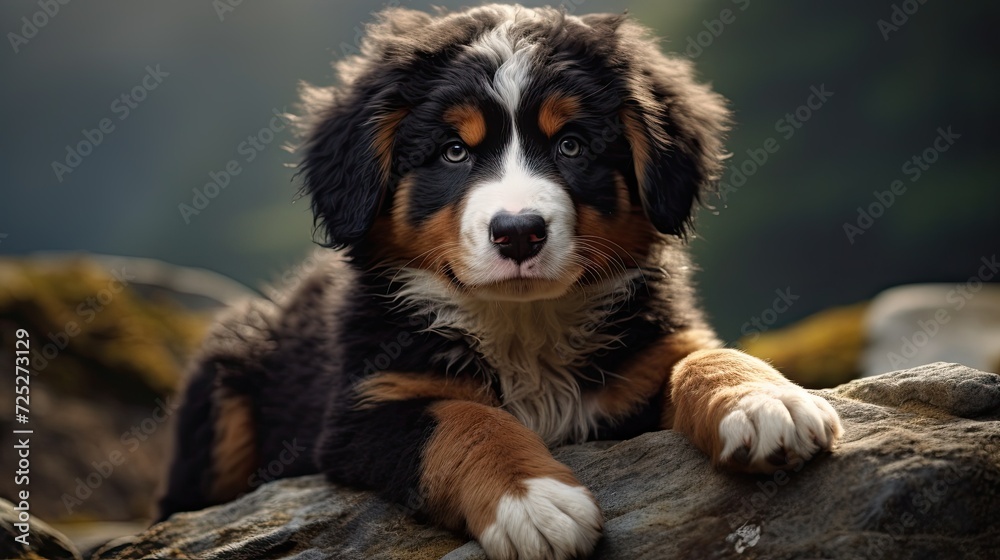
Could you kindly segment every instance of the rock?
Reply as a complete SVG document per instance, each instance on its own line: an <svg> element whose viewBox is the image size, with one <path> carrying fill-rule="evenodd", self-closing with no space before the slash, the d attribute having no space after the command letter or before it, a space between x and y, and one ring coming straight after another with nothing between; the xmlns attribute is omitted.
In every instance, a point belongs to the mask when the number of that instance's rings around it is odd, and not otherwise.
<svg viewBox="0 0 1000 560"><path fill-rule="evenodd" d="M783 328L751 332L737 342L747 352L768 361L790 378L808 388L828 388L861 376L870 376L936 362L958 362L983 371L1000 372L1000 285L982 282L979 277L972 277L967 282L948 284L913 284L886 289L869 302L823 310ZM980 271L984 279L989 270L984 266Z"/></svg>
<svg viewBox="0 0 1000 560"><path fill-rule="evenodd" d="M102 547L112 540L142 532L149 527L150 521L141 518L134 521L125 522L103 521L93 521L62 523L53 523L53 527L65 536L80 551L83 558L90 558L94 550Z"/></svg>
<svg viewBox="0 0 1000 560"><path fill-rule="evenodd" d="M210 309L201 304L192 309L183 306L190 300L176 295L175 278L190 274L186 269L159 263L152 273L149 259L77 256L57 258L31 257L14 259L0 258L0 323L14 328L0 332L3 349L13 348L12 334L15 327L31 333L31 365L33 372L53 393L96 400L106 396L123 403L142 405L173 390L190 356L199 346L214 312L224 305L219 301ZM153 287L157 278L168 286Z"/></svg>
<svg viewBox="0 0 1000 560"><path fill-rule="evenodd" d="M15 332L22 328L30 334L30 418L27 424L16 423L14 405L0 407L0 444L5 460L15 442L14 428L31 428L31 512L53 523L68 522L77 526L97 520L124 522L149 519L168 453L169 430L165 429L174 401L169 397L212 319L212 311L252 292L218 275L144 259L91 256L80 254L0 258L0 356L14 358ZM20 489L12 476L0 476L0 497L14 498ZM11 364L9 381L0 383L0 402L14 403L15 387Z"/></svg>
<svg viewBox="0 0 1000 560"><path fill-rule="evenodd" d="M718 558L995 558L1000 546L1000 376L952 364L938 364L851 382L836 389L820 391L842 415L846 434L834 453L817 458L799 470L781 471L770 476L747 476L718 471L680 435L671 431L654 432L623 442L595 442L558 448L554 456L569 465L597 497L606 517L605 535L594 556L601 559ZM334 487L318 475L269 483L231 503L196 512L178 514L141 534L109 544L93 558L114 559L145 557L249 558L396 558L469 560L485 558L477 543L411 520L404 507L389 504L366 492Z"/></svg>
<svg viewBox="0 0 1000 560"><path fill-rule="evenodd" d="M984 283L976 276L966 282L953 284L919 284L896 287L882 292L872 301L865 319L868 342L861 361L863 375L869 376L913 366L941 361L959 362L980 370L1000 372L1000 285ZM984 268L981 273L989 272Z"/></svg>
<svg viewBox="0 0 1000 560"><path fill-rule="evenodd" d="M80 560L81 556L72 543L64 536L42 521L33 517L28 520L29 530L27 534L28 547L13 539L24 534L15 526L21 523L20 513L14 505L4 499L0 499L0 531L5 535L0 544L0 558L15 560L22 559L29 560L58 560L69 559Z"/></svg>

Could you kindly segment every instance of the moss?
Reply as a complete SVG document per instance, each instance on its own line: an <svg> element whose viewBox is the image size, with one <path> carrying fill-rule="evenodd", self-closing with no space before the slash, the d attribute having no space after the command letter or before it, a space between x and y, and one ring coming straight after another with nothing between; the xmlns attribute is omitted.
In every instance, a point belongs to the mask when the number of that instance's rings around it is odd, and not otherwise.
<svg viewBox="0 0 1000 560"><path fill-rule="evenodd" d="M30 259L1 259L0 265L0 321L14 328L4 329L5 346L12 345L9 335L18 327L30 332L33 373L54 391L86 396L99 393L128 402L149 403L151 395L164 395L176 387L185 362L196 349L211 318L208 314L191 312L170 301L142 299L131 286L122 286L112 275L93 262L83 257L59 262L34 261Z"/></svg>
<svg viewBox="0 0 1000 560"><path fill-rule="evenodd" d="M793 380L809 388L823 388L832 387L860 376L859 360L866 341L864 319L868 303L859 303L853 305L833 308L816 313L788 327L762 333L755 338L749 337L739 340L740 346L752 355L767 360Z"/></svg>

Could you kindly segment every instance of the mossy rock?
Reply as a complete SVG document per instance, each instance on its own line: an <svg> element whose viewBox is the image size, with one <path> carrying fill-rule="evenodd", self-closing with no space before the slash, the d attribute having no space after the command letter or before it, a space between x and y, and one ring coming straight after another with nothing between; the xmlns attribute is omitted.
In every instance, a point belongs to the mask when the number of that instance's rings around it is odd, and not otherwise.
<svg viewBox="0 0 1000 560"><path fill-rule="evenodd" d="M830 388L856 378L860 375L860 357L866 343L865 317L868 307L867 302L829 309L817 313L787 327L761 333L756 336L741 339L738 344L747 352L770 362L791 379L809 388Z"/></svg>
<svg viewBox="0 0 1000 560"><path fill-rule="evenodd" d="M16 560L80 560L81 556L74 545L62 534L41 520L33 516L28 523L29 531L25 535L18 526L25 523L20 516L22 512L16 509L14 504L0 498L0 532L5 536L0 543L0 558ZM26 538L27 547L14 539L19 537Z"/></svg>
<svg viewBox="0 0 1000 560"><path fill-rule="evenodd" d="M147 260L79 255L67 258L50 256L0 259L0 351L11 357L18 328L30 333L31 361L29 424L15 424L14 406L0 408L0 448L11 449L14 426L31 428L31 512L52 522L130 521L148 519L166 461L170 434L162 410L172 410L176 403L172 396L188 360L197 350L216 309L226 305L221 299L202 296L211 290L199 290L199 282L209 286L218 275ZM14 498L18 489L12 476L0 479L0 498ZM14 380L0 385L0 400L13 403ZM177 290L176 278L195 276L195 282L186 282L188 290ZM123 458L110 474L109 460ZM138 427L142 436L125 436Z"/></svg>
<svg viewBox="0 0 1000 560"><path fill-rule="evenodd" d="M129 269L109 271L83 256L67 261L39 261L28 259L0 259L0 321L8 327L3 329L4 347L13 347L10 337L17 328L30 332L33 374L53 391L78 396L109 395L127 403L147 403L152 396L172 392L187 359L196 350L211 318L211 313L189 311L171 301L146 300L138 296L128 280Z"/></svg>

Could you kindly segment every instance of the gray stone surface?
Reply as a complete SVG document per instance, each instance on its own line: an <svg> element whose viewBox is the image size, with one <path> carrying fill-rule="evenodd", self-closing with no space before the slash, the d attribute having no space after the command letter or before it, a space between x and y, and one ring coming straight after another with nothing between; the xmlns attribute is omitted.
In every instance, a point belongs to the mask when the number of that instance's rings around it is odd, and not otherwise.
<svg viewBox="0 0 1000 560"><path fill-rule="evenodd" d="M21 528L25 523L21 516L22 511L17 510L14 504L0 498L0 534L4 534L0 542L0 558L13 559L80 560L81 556L74 546L67 538L44 522L34 517L29 517L26 524L28 528L27 539L28 547L14 539L25 535Z"/></svg>
<svg viewBox="0 0 1000 560"><path fill-rule="evenodd" d="M882 292L873 299L868 307L865 322L867 343L859 364L864 377L941 361L961 363L980 370L1000 372L1000 284L982 283L983 277L974 277L963 283L941 284L916 284L893 287ZM985 266L980 274L990 273ZM984 258L983 263L990 266L988 259Z"/></svg>
<svg viewBox="0 0 1000 560"><path fill-rule="evenodd" d="M829 398L844 420L845 437L832 454L817 458L803 468L768 476L746 476L717 471L680 435L670 431L651 433L624 442L597 442L560 448L555 452L597 496L606 518L605 535L594 557L605 559L715 558L993 558L1000 556L1000 376L950 364L936 364L852 382L836 389L817 392ZM242 559L385 558L471 560L485 557L477 544L459 536L412 521L403 509L366 493L329 486L319 476L273 482L234 502L198 512L179 514L143 533L108 545L94 558L215 558Z"/></svg>

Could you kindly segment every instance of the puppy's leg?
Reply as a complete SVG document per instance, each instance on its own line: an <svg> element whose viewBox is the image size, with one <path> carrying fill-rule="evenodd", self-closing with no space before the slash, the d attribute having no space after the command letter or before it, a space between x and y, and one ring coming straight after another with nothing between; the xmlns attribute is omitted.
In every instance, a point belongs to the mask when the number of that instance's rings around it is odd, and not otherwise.
<svg viewBox="0 0 1000 560"><path fill-rule="evenodd" d="M670 382L670 396L673 407L673 428L688 435L695 444L712 458L713 463L737 470L753 472L770 472L809 459L822 450L829 450L841 434L842 428L836 411L823 399L813 395L788 380L766 362L733 349L703 349L691 353L674 366Z"/></svg>
<svg viewBox="0 0 1000 560"><path fill-rule="evenodd" d="M212 448L214 433L211 422L213 411L211 396L216 377L216 368L203 366L197 369L188 381L181 406L175 415L173 456L169 468L165 489L159 500L156 522L162 521L175 512L201 509L212 504L208 497L209 477L211 472Z"/></svg>
<svg viewBox="0 0 1000 560"><path fill-rule="evenodd" d="M214 360L208 360L201 363L190 379L185 391L175 426L173 458L169 468L165 490L159 501L156 522L162 521L177 511L193 511L230 500L249 489L247 481L256 464L256 433L250 396L227 384L227 375L223 366Z"/></svg>
<svg viewBox="0 0 1000 560"><path fill-rule="evenodd" d="M590 492L579 483L568 468L555 460L539 437L506 412L492 406L466 400L423 398L383 402L331 417L319 449L319 465L333 481L381 489L390 498L414 509L445 527L467 531L480 542L490 559L562 559L589 554L600 536L603 517Z"/></svg>
<svg viewBox="0 0 1000 560"><path fill-rule="evenodd" d="M436 511L443 522L452 526L464 523L492 558L565 558L588 554L600 536L602 515L589 491L579 483L568 468L553 459L541 439L505 411L475 403L445 400L429 407L437 426L424 451L421 487L427 494L431 511Z"/></svg>
<svg viewBox="0 0 1000 560"><path fill-rule="evenodd" d="M258 426L255 421L258 393L266 378L260 366L274 346L274 336L269 326L278 309L269 301L252 301L232 309L220 319L206 338L199 356L194 360L181 397L181 406L173 416L174 444L164 492L158 503L157 522L176 512L196 510L230 500L249 490L249 477L257 465Z"/></svg>

